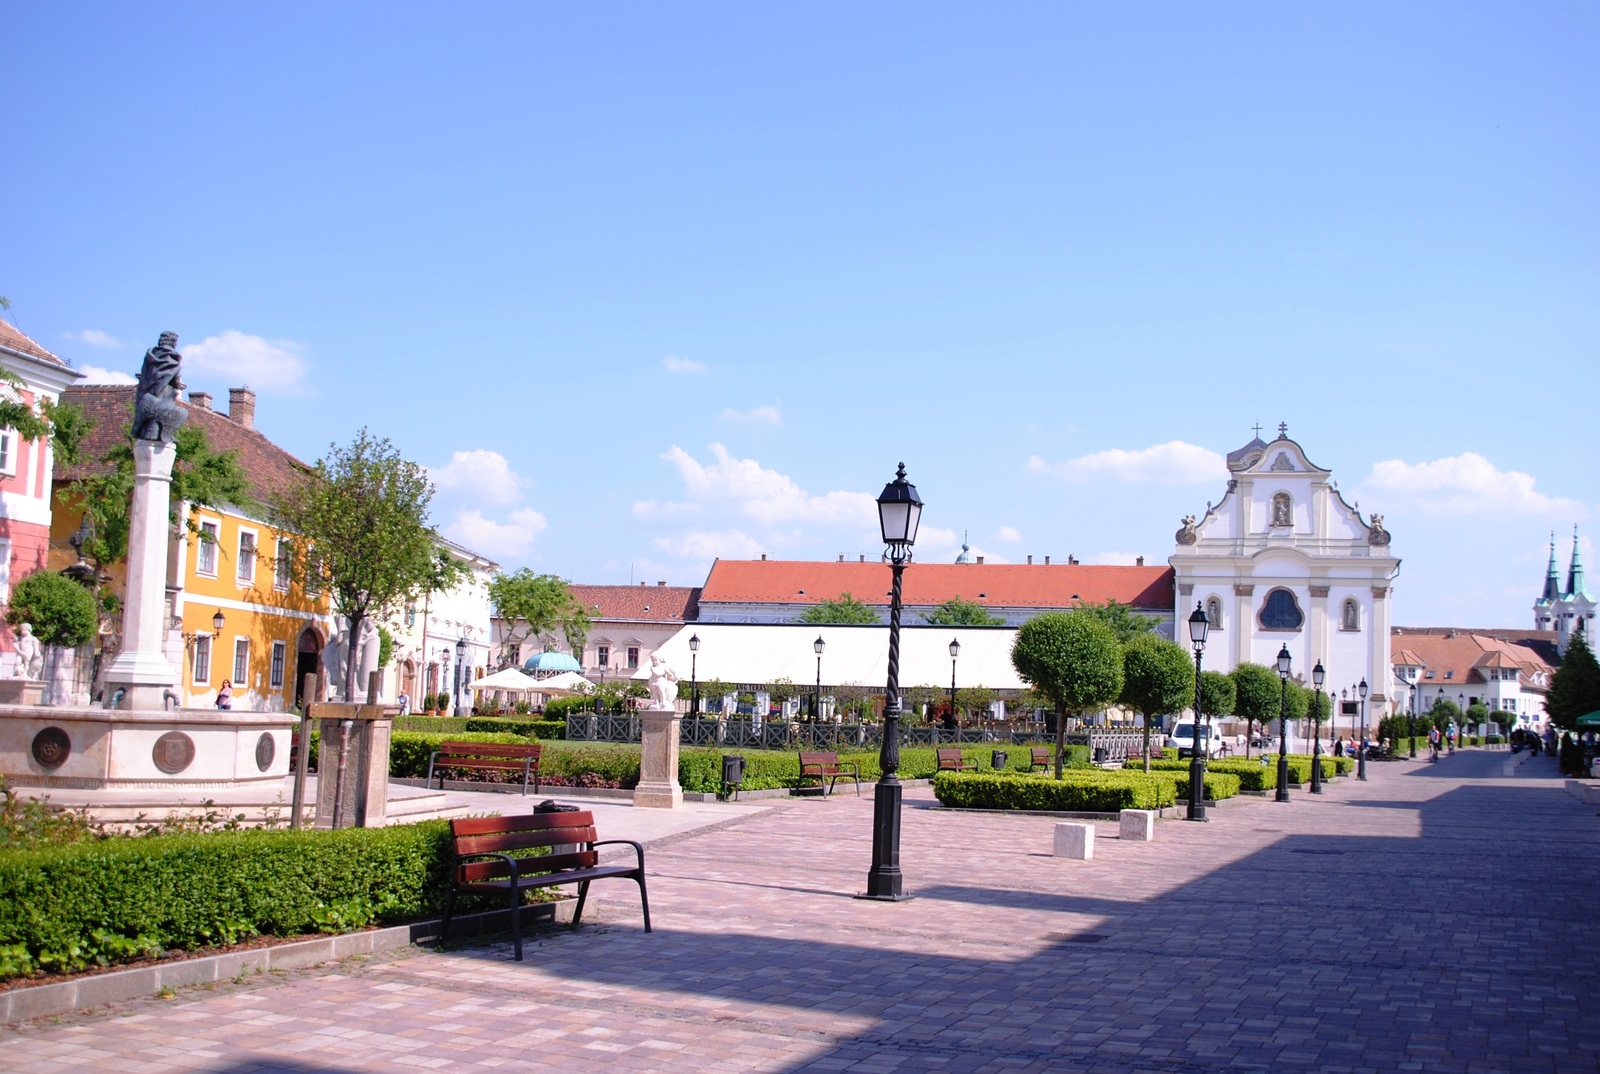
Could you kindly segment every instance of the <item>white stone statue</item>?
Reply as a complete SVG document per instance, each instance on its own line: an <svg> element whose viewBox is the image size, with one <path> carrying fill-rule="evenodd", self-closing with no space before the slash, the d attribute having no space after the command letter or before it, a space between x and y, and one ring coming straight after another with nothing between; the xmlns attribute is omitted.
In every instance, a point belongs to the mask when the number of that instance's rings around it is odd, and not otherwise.
<svg viewBox="0 0 1600 1074"><path fill-rule="evenodd" d="M343 697L347 664L346 658L348 651L346 620L341 615L334 618L334 628L322 653L323 666L326 674L330 701L335 697Z"/></svg>
<svg viewBox="0 0 1600 1074"><path fill-rule="evenodd" d="M677 695L677 676L659 654L651 654L648 688L652 708L663 709L673 708Z"/></svg>
<svg viewBox="0 0 1600 1074"><path fill-rule="evenodd" d="M367 699L367 689L370 673L379 670L380 639L376 623L371 617L365 617L361 623L355 640L356 666L352 700L364 704Z"/></svg>
<svg viewBox="0 0 1600 1074"><path fill-rule="evenodd" d="M42 647L38 639L34 636L31 624L25 622L19 625L19 633L14 645L15 661L13 677L38 680L42 677L43 663Z"/></svg>

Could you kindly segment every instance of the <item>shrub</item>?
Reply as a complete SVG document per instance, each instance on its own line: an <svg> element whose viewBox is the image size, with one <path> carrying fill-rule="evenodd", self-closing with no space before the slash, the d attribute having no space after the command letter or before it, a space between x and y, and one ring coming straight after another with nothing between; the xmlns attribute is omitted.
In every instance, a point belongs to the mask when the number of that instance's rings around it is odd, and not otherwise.
<svg viewBox="0 0 1600 1074"><path fill-rule="evenodd" d="M503 733L521 735L531 739L561 739L565 737L565 720L520 719L487 717L466 717L464 730L472 732Z"/></svg>
<svg viewBox="0 0 1600 1074"><path fill-rule="evenodd" d="M6 622L15 628L25 621L32 625L35 635L42 645L72 648L85 644L94 636L99 621L94 598L85 587L57 572L37 570L13 586L5 615Z"/></svg>
<svg viewBox="0 0 1600 1074"><path fill-rule="evenodd" d="M428 822L416 825L333 831L248 831L120 839L0 852L0 976L26 974L37 969L65 972L181 949L232 943L258 934L290 936L316 931L335 932L428 915L442 908L451 853L447 823Z"/></svg>
<svg viewBox="0 0 1600 1074"><path fill-rule="evenodd" d="M1208 773L1226 773L1239 779L1239 789L1254 791L1275 790L1277 785L1276 764L1271 762L1265 766L1255 759L1241 759L1211 760L1207 766ZM1188 773L1189 760L1178 761L1161 759L1152 761L1152 774L1159 771L1178 773ZM1142 769L1143 761L1131 760L1125 763L1128 769ZM1188 787L1186 778L1183 786Z"/></svg>
<svg viewBox="0 0 1600 1074"><path fill-rule="evenodd" d="M941 772L933 780L934 793L946 807L1027 810L1055 812L1088 812L1113 813L1125 809L1154 809L1175 803L1174 783L1156 776L1130 772L1094 772L1073 772L1058 780L1048 775Z"/></svg>

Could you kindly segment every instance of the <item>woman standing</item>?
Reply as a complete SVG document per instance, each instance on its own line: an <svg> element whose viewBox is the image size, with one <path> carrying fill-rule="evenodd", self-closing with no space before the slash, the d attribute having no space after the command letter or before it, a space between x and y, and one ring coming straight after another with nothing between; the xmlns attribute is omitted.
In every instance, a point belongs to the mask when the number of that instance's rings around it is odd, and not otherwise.
<svg viewBox="0 0 1600 1074"><path fill-rule="evenodd" d="M232 689L230 680L224 680L221 685L216 700L216 708L220 710L231 710L232 704Z"/></svg>

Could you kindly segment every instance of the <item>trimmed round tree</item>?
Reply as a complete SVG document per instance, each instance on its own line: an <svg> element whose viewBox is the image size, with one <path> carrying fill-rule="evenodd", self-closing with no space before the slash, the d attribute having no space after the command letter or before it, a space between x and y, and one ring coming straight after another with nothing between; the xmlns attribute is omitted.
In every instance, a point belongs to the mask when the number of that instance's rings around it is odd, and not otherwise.
<svg viewBox="0 0 1600 1074"><path fill-rule="evenodd" d="M14 628L25 622L31 624L35 635L44 646L72 648L85 644L94 636L98 623L94 598L87 588L57 572L38 570L13 586L5 615L6 622Z"/></svg>
<svg viewBox="0 0 1600 1074"><path fill-rule="evenodd" d="M1150 771L1151 718L1159 715L1179 712L1193 703L1195 691L1194 669L1191 656L1176 644L1152 634L1142 634L1131 639L1123 649L1124 684L1120 698L1121 704L1141 715L1143 724L1145 771Z"/></svg>
<svg viewBox="0 0 1600 1074"><path fill-rule="evenodd" d="M1027 622L1019 629L1012 649L1012 662L1020 677L1049 699L1056 711L1056 778L1062 777L1065 725L1067 716L1081 717L1118 701L1124 685L1122 649L1112 628L1090 617L1064 613L1046 613Z"/></svg>
<svg viewBox="0 0 1600 1074"><path fill-rule="evenodd" d="M1249 744L1255 724L1265 725L1279 717L1281 704L1281 683L1277 673L1262 665L1246 662L1238 665L1228 674L1236 690L1235 715L1242 716L1247 720L1247 758L1249 755Z"/></svg>
<svg viewBox="0 0 1600 1074"><path fill-rule="evenodd" d="M1225 673L1213 671L1203 671L1200 677L1200 687L1201 705L1203 713L1210 717L1223 717L1233 715L1235 711L1236 695L1236 687L1232 678Z"/></svg>

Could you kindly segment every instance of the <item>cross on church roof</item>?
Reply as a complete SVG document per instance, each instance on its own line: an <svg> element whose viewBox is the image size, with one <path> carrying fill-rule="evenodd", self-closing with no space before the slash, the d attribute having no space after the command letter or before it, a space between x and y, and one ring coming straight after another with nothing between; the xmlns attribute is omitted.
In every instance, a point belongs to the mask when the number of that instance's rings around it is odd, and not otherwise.
<svg viewBox="0 0 1600 1074"><path fill-rule="evenodd" d="M1280 422L1278 428L1280 438L1286 438L1287 430L1287 426L1285 422Z"/></svg>
<svg viewBox="0 0 1600 1074"><path fill-rule="evenodd" d="M1259 439L1259 434L1262 430L1262 428L1258 422L1252 427L1256 438Z"/></svg>

